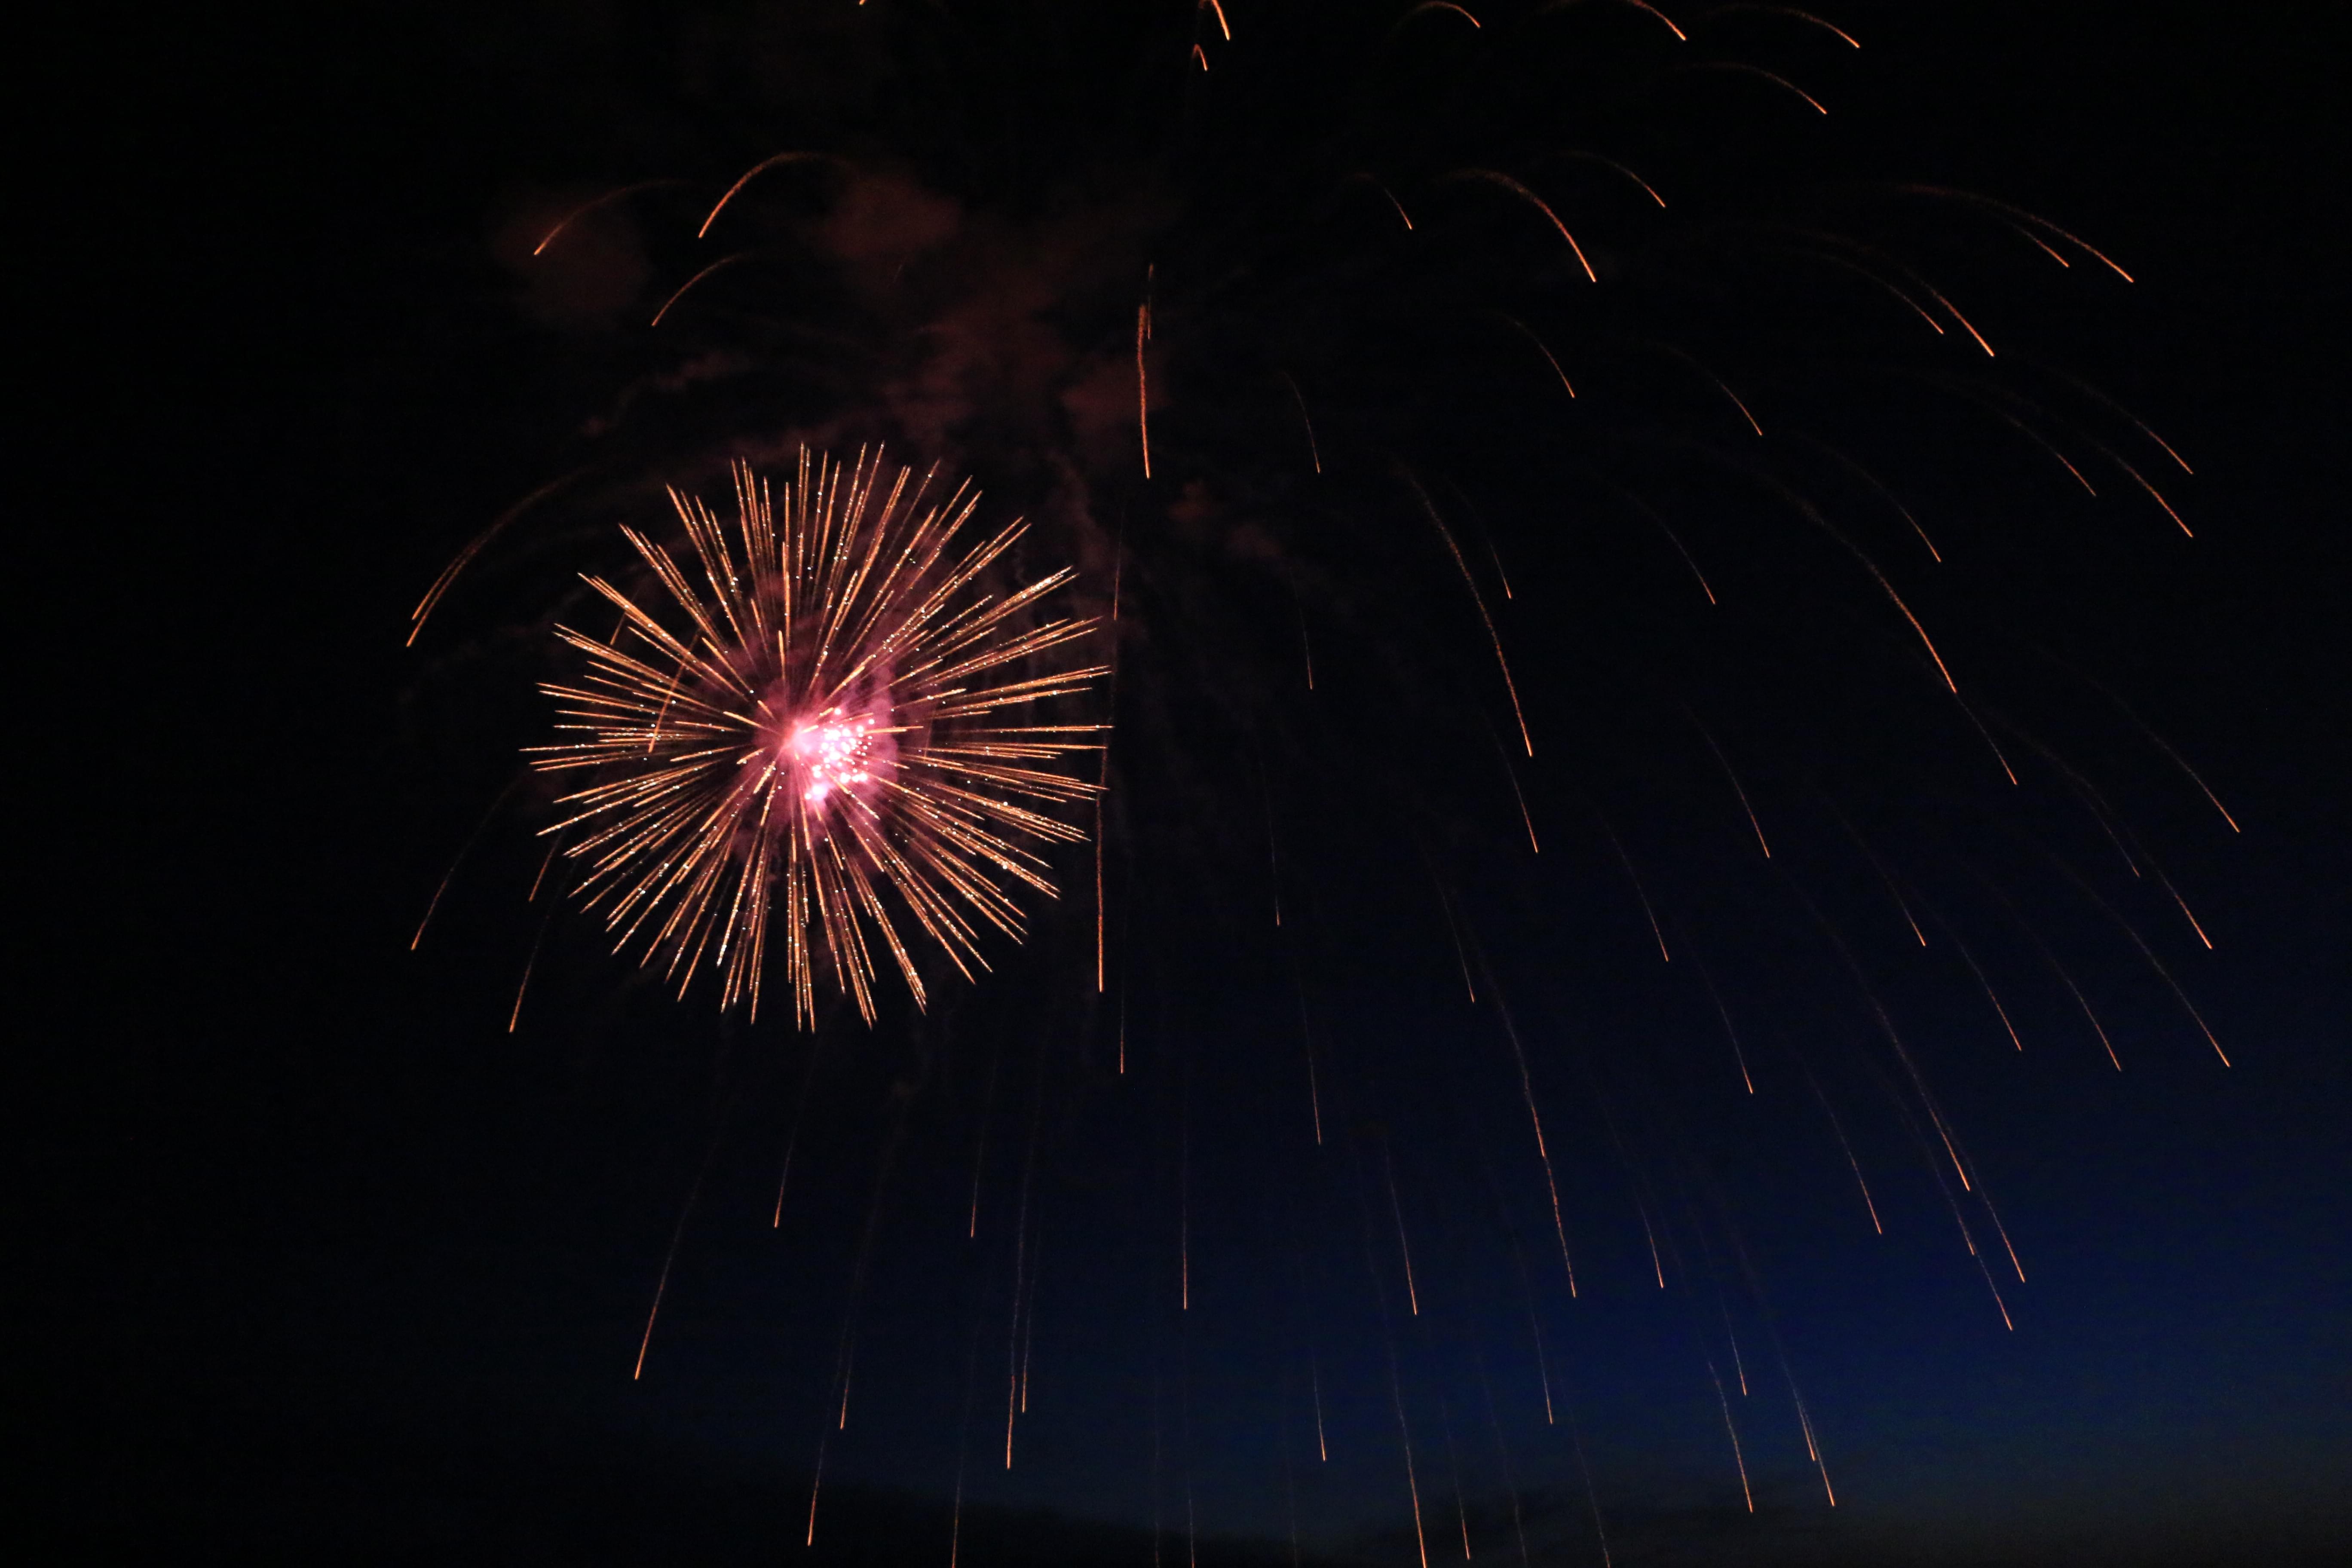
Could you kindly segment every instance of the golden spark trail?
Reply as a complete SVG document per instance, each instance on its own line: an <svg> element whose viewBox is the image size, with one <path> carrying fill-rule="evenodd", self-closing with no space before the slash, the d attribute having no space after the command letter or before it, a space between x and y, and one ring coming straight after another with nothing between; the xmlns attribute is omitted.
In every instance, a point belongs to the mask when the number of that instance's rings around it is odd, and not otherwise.
<svg viewBox="0 0 2352 1568"><path fill-rule="evenodd" d="M816 153L789 151L773 154L753 165L727 190L714 205L697 232L697 239L705 238L722 211L757 175L772 168L804 162L829 160L829 155Z"/></svg>
<svg viewBox="0 0 2352 1568"><path fill-rule="evenodd" d="M523 970L507 1026L507 1031L510 1036L516 1032L523 1002L552 917L551 916L542 921Z"/></svg>
<svg viewBox="0 0 2352 1568"><path fill-rule="evenodd" d="M1323 471L1319 455L1319 450L1309 414L1297 384L1286 372L1281 372L1282 377L1291 392L1298 408L1310 452L1310 459L1315 472L1319 476Z"/></svg>
<svg viewBox="0 0 2352 1568"><path fill-rule="evenodd" d="M1821 1086L1809 1067L1804 1067L1807 1080L1829 1121L1850 1166L1875 1233L1883 1236L1885 1231L1856 1156L1840 1121Z"/></svg>
<svg viewBox="0 0 2352 1568"><path fill-rule="evenodd" d="M1744 1458L1722 1384L1712 1361L1708 1360L1706 1364L1716 1393L1729 1437L1748 1510L1751 1514L1755 1512L1755 1506L1744 1463Z"/></svg>
<svg viewBox="0 0 2352 1568"><path fill-rule="evenodd" d="M1419 1315L1418 1300L1409 1241L1402 1210L1390 1145L1383 1131L1381 1142L1383 1171L1398 1237L1411 1312L1414 1317Z"/></svg>
<svg viewBox="0 0 2352 1568"><path fill-rule="evenodd" d="M1718 992L1703 961L1694 957L1700 976L1723 1026L1727 1039L1731 1046L1748 1093L1753 1097L1756 1091L1740 1042Z"/></svg>
<svg viewBox="0 0 2352 1568"><path fill-rule="evenodd" d="M1151 338L1151 313L1150 294L1152 268L1148 266L1146 295L1138 309L1135 352L1139 394L1139 424L1143 477L1148 480L1151 478L1148 413L1148 374L1146 362L1146 348ZM1202 69L1206 69L1205 58L1202 58ZM1200 54L1197 45L1194 50L1196 57Z"/></svg>
<svg viewBox="0 0 2352 1568"><path fill-rule="evenodd" d="M717 1152L719 1132L715 1130L704 1161L683 1205L667 1252L633 1369L632 1382L640 1380L652 1334L685 1229Z"/></svg>
<svg viewBox="0 0 2352 1568"><path fill-rule="evenodd" d="M652 318L647 325L657 327L674 306L690 290L705 279L719 271L748 258L750 252L739 252L710 263L695 273L667 299Z"/></svg>
<svg viewBox="0 0 2352 1568"><path fill-rule="evenodd" d="M1497 990L1496 1005L1512 1050L1545 1176L1557 1237L1571 1298L1578 1294L1575 1274L1564 1230L1564 1222L1554 1173L1549 1153L1524 1049L1509 1011Z"/></svg>
<svg viewBox="0 0 2352 1568"><path fill-rule="evenodd" d="M2211 1030L2176 980L2132 924L2066 863L2051 855L2053 864L2090 900L2121 928L2194 1022L2225 1068L2232 1065Z"/></svg>
<svg viewBox="0 0 2352 1568"><path fill-rule="evenodd" d="M1411 470L1400 469L1454 559L1490 638L1521 735L1527 756L1532 757L1532 743L1516 687L1495 624L1458 544L1423 487Z"/></svg>
<svg viewBox="0 0 2352 1568"><path fill-rule="evenodd" d="M673 178L662 178L635 183L608 191L571 210L542 236L530 253L535 258L541 256L554 240L577 220L607 205L649 190L680 184L685 182Z"/></svg>
<svg viewBox="0 0 2352 1568"><path fill-rule="evenodd" d="M2022 1043L2005 1009L1995 994L1984 971L1947 920L1936 917L1980 986L2016 1050L2022 1052Z"/></svg>
<svg viewBox="0 0 2352 1568"><path fill-rule="evenodd" d="M1657 943L1663 962L1671 963L1671 955L1664 938L1662 928L1631 858L1608 819L1595 805L1594 813L1626 873Z"/></svg>
<svg viewBox="0 0 2352 1568"><path fill-rule="evenodd" d="M1534 207L1547 218L1566 244L1590 281L1597 282L1597 276L1580 244L1554 209L1528 186L1510 175L1491 169L1471 168L1458 171L1443 178L1491 184L1514 195Z"/></svg>
<svg viewBox="0 0 2352 1568"><path fill-rule="evenodd" d="M1755 812L1735 771L1711 733L1688 708L1685 707L1684 711L1699 731L1723 770L1749 822L1763 855L1769 861L1771 852Z"/></svg>

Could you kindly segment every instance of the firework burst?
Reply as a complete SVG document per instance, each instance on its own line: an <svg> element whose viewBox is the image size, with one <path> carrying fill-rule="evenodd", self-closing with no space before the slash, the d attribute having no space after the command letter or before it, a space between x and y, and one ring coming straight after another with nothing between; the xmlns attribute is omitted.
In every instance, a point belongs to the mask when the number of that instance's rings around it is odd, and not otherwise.
<svg viewBox="0 0 2352 1568"><path fill-rule="evenodd" d="M586 661L582 675L541 688L559 703L560 742L529 749L540 770L591 773L593 781L560 797L570 811L547 829L580 872L575 891L615 939L686 987L705 965L720 974L720 1005L747 1002L756 1017L772 940L778 942L798 1025L813 1025L821 967L873 1023L878 949L886 951L921 1006L928 997L916 947L927 941L966 977L984 967L983 927L1019 941L1024 924L1014 885L1054 895L1045 847L1086 837L1052 812L1094 795L1099 786L1055 770L1074 753L1100 750L1107 724L1006 721L1087 690L1107 669L1045 660L1097 629L1091 616L1039 617L1038 605L1076 574L1067 567L1009 592L990 589L990 570L1025 531L1017 520L958 554L952 550L980 500L967 480L939 500L939 475L899 468L885 490L882 453L862 451L848 464L803 449L795 478L777 489L744 464L734 468L737 519L730 530L699 500L671 490L689 553L682 557L630 527L623 530L661 593L631 593L593 574L584 581L620 613L610 639L559 626L558 637Z"/></svg>

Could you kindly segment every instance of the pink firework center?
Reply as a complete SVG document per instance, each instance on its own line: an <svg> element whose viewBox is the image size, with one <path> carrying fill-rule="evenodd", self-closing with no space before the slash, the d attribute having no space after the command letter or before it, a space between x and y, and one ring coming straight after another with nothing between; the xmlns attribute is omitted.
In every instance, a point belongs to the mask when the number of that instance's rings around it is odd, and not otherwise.
<svg viewBox="0 0 2352 1568"><path fill-rule="evenodd" d="M782 756L801 784L802 796L810 805L822 805L833 792L869 784L887 765L877 754L877 725L866 716L849 718L832 712L796 722L782 749Z"/></svg>

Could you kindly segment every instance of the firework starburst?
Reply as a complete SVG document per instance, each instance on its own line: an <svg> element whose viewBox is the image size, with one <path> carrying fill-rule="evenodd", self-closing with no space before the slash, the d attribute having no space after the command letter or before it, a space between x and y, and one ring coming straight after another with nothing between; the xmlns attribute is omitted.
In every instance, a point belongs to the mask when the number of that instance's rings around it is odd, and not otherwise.
<svg viewBox="0 0 2352 1568"><path fill-rule="evenodd" d="M671 490L688 551L677 554L634 529L623 530L661 592L630 593L596 575L584 579L621 616L609 639L558 626L586 668L571 683L547 683L565 739L530 751L540 770L588 770L593 782L561 797L570 811L548 829L580 872L577 892L615 937L686 987L705 964L721 975L720 1005L758 1005L772 938L779 944L797 1023L813 1023L820 967L874 1021L877 947L887 951L920 1005L927 994L914 946L925 939L968 977L980 965L983 925L1018 941L1024 923L1013 885L1055 893L1043 847L1086 837L1051 813L1097 792L1055 764L1101 746L1104 724L1003 721L1055 716L1046 704L1084 691L1106 671L1041 658L1093 633L1092 617L1039 616L1039 603L1075 577L1068 567L1009 592L990 587L991 569L1025 531L1018 520L958 554L951 548L979 503L968 480L937 500L938 476L898 468L886 491L878 450L845 463L803 449L794 479L777 489L741 464L734 471L738 519L730 529L699 500Z"/></svg>

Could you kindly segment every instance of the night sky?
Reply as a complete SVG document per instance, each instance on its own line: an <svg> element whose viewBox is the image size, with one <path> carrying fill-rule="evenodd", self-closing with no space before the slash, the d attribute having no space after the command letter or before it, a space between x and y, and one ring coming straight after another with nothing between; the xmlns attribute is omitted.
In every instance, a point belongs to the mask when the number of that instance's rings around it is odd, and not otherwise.
<svg viewBox="0 0 2352 1568"><path fill-rule="evenodd" d="M946 1563L961 1474L961 1563L1417 1563L1402 1421L1431 1561L1659 1563L2317 1563L2352 1547L2352 635L2346 630L2347 27L2337 5L1841 5L1860 52L1771 7L1728 7L1692 48L1769 64L1828 103L1819 126L1753 71L1658 71L1631 7L1575 6L1568 53L1494 53L1490 96L1445 75L1468 49L1447 16L1234 0L1205 75L1184 65L1188 7L799 5L341 6L270 16L131 9L27 56L63 89L26 154L42 170L21 531L30 700L18 922L35 1002L15 1032L12 1407L31 1441L9 1516L44 1560ZM936 452L1042 521L1036 563L1075 562L1090 611L1126 562L1103 994L1087 853L1056 863L1066 894L979 984L806 1037L646 982L532 883L549 795L516 761L545 731L550 627L658 492L811 434ZM1592 246L1602 308L1571 408L1507 330L1568 265L1440 177L1449 163L1536 168L1539 57L1632 89L1574 126L1662 176L1682 228L1657 231L1591 163L1542 165ZM1890 359L1903 308L1801 281L1758 316L1744 258L1834 227L1919 264L2012 358ZM858 174L782 174L737 218L772 247L645 326L698 265L693 216L758 158L831 136ZM1290 173L1361 156L1422 205L1412 253L1358 208L1297 240ZM1710 369L1755 395L1774 465L1851 535L1693 478L1736 436ZM1871 193L1905 182L1983 192L2066 226L2133 272L2051 267L1999 218L1958 223ZM409 610L464 542L553 479L571 486L505 536L412 648ZM1129 322L1145 261L1155 266L1157 479L1134 476ZM1906 1059L1964 1136L2026 1279L1936 1159ZM1980 742L1856 561L1866 548L1947 639ZM1633 485L1717 573L1706 603L1654 532L1593 521ZM2131 418L2195 465L2157 479L2193 540L2118 471ZM601 190L660 180L580 228L572 261L538 264L530 238ZM1535 742L1529 762L1463 585L1496 608ZM1266 346L1323 414L1317 492ZM1470 550L1457 575L1412 501L1423 479ZM1875 496L1893 489L1951 558L1931 567ZM2003 403L1961 374L2099 391ZM1027 1363L1030 1403L1004 1467L1008 1367ZM1528 1103L1538 1103L1562 1211L1555 1231ZM2100 469L2083 497L2035 429ZM1364 109L1366 60L1407 85Z"/></svg>

